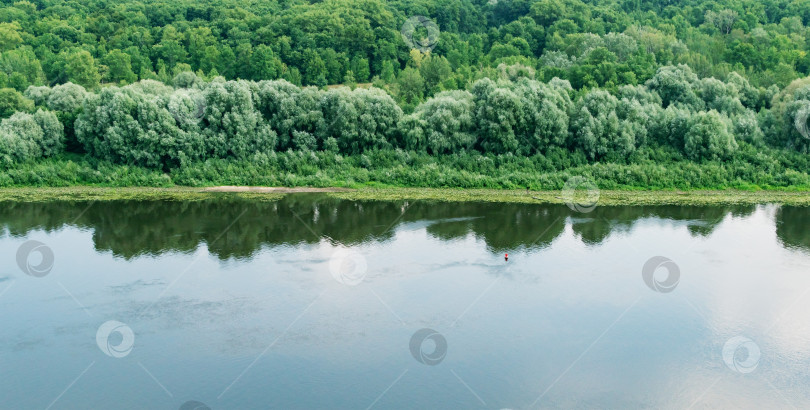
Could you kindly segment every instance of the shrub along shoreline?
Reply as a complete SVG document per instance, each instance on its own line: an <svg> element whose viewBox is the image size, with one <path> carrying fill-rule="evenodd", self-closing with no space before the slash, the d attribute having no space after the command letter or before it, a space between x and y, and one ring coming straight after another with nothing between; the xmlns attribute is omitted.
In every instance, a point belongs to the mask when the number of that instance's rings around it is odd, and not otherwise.
<svg viewBox="0 0 810 410"><path fill-rule="evenodd" d="M134 186L151 187L233 185L464 188L558 190L572 176L585 177L604 190L781 189L810 189L810 73L808 14L800 2L701 2L691 3L558 0L531 0L527 2L330 0L314 2L230 2L211 4L182 0L170 3L124 0L109 8L96 4L16 1L0 8L0 187L53 186ZM405 30L416 16L428 17L442 33L426 48L423 30Z"/></svg>
<svg viewBox="0 0 810 410"><path fill-rule="evenodd" d="M72 83L27 88L25 95L35 104L35 113L18 112L0 122L0 165L10 166L22 162L55 156L64 151L84 153L98 160L164 170L213 159L243 160L265 162L274 153L291 151L320 152L352 156L380 150L401 150L435 156L465 154L530 156L543 155L559 165L565 162L589 162L635 163L649 151L659 151L664 157L695 162L735 160L741 144L793 152L806 152L810 144L805 111L810 110L810 78L797 80L785 89L756 89L734 72L723 81L713 78L698 78L687 65L661 67L645 85L624 85L613 92L599 88L574 90L569 82L555 77L547 82L521 77L480 78L467 89L439 92L407 114L384 89L298 87L283 80L227 81L221 76L207 83L189 71L176 76L173 87L150 79L120 87L104 87L96 93ZM804 120L804 126L797 127L796 118Z"/></svg>
<svg viewBox="0 0 810 410"><path fill-rule="evenodd" d="M510 190L559 191L572 176L584 177L604 191L640 191L659 192L721 190L784 192L810 191L810 175L792 169L804 167L804 155L776 157L749 147L747 157L730 163L659 160L652 156L635 164L597 163L565 163L559 166L544 156L521 157L500 155L459 155L440 157L403 151L376 151L357 156L348 156L319 152L295 152L273 153L266 162L252 161L211 160L173 169L167 171L96 161L84 155L68 154L21 164L0 174L0 191L29 187L206 187L224 185L253 186L377 188L420 188L506 191Z"/></svg>
<svg viewBox="0 0 810 410"><path fill-rule="evenodd" d="M585 177L601 189L617 190L636 189L810 189L810 133L806 124L810 107L810 78L797 80L782 90L755 89L733 72L724 80L697 77L687 65L661 67L645 85L619 87L615 92L599 89L573 90L568 81L555 78L546 83L527 78L481 78L466 90L442 91L406 114L383 89L367 89L298 87L285 81L227 81L220 77L207 82L188 72L177 75L172 86L150 80L89 92L74 84L29 88L25 94L36 104L34 114L20 112L0 121L0 186L147 186L151 187L232 185L342 187L370 186L558 190L573 176Z"/></svg>

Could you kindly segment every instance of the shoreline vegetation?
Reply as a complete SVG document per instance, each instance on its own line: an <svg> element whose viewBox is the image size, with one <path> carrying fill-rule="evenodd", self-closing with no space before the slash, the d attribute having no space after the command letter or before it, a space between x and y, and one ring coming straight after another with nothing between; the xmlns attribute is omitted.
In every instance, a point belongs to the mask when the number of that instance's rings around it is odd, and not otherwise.
<svg viewBox="0 0 810 410"><path fill-rule="evenodd" d="M0 202L94 201L147 200L190 201L216 199L237 199L275 201L289 194L316 194L348 200L385 201L413 200L447 202L479 202L561 204L566 203L561 191L538 191L483 189L377 187L366 187L351 189L341 187L323 188L295 187L239 187L233 186L200 188L192 187L105 187L75 186L71 187L33 187L0 189ZM673 205L700 206L724 205L761 204L774 203L795 206L810 206L810 191L763 190L755 191L733 190L653 190L649 191L627 190L600 190L597 206L628 206Z"/></svg>
<svg viewBox="0 0 810 410"><path fill-rule="evenodd" d="M358 191L323 193L356 198L422 198L434 200L559 201L556 195L575 178L602 190L602 204L779 202L804 203L810 184L810 16L800 2L790 0L687 3L560 0L501 1L491 0L431 0L427 1L329 0L314 2L225 2L208 5L193 1L120 0L114 8L98 4L19 1L0 6L0 185L9 195L155 198L223 195L270 198L286 192L205 193L176 187L246 186L354 188ZM84 187L163 187L169 190L146 189L87 191ZM26 191L24 187L79 187L72 190ZM521 196L527 188L540 194Z"/></svg>

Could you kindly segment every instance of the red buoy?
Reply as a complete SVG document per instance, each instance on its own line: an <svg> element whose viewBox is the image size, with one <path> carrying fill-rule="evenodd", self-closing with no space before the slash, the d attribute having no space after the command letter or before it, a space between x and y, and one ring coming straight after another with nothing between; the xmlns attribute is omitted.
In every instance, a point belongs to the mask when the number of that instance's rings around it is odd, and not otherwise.
<svg viewBox="0 0 810 410"><path fill-rule="evenodd" d="M505 256L505 260L508 260L508 253L506 253Z"/></svg>

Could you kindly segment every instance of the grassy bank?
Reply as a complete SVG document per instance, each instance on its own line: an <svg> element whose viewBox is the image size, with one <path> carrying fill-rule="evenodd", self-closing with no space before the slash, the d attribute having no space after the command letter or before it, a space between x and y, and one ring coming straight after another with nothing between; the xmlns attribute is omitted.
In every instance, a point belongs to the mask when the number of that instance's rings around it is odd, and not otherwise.
<svg viewBox="0 0 810 410"><path fill-rule="evenodd" d="M215 198L242 198L256 200L272 201L280 198L285 194L275 193L253 193L249 192L237 193L207 192L202 189L190 187L107 187L74 186L70 187L40 187L0 188L0 202L14 201L25 202L64 201L102 201L125 200L157 200L190 201L203 200Z"/></svg>
<svg viewBox="0 0 810 410"><path fill-rule="evenodd" d="M161 170L110 163L74 154L0 168L0 187L56 187L79 186L128 187L206 187L226 185L283 187L343 187L354 188L377 187L442 188L512 190L559 191L572 176L584 177L603 190L752 190L779 190L810 191L810 158L805 155L756 155L756 150L732 162L697 162L668 160L666 155L651 156L633 163L588 163L582 158L574 162L575 156L553 158L541 156L519 157L511 155L491 156L463 154L438 157L400 151L381 151L355 156L346 156L324 153L290 151L257 158L252 161L211 160L166 170Z"/></svg>
<svg viewBox="0 0 810 410"><path fill-rule="evenodd" d="M601 206L644 205L715 205L775 203L802 206L810 206L810 191L780 191L776 190L760 191L726 190L656 191L618 190L600 190L597 205ZM565 204L561 191L539 191L511 190L404 188L369 188L346 193L333 193L329 195L354 200L398 200L407 199L412 200L504 202L509 203L538 203Z"/></svg>
<svg viewBox="0 0 810 410"><path fill-rule="evenodd" d="M225 185L277 187L350 188L350 192L330 192L321 194L350 199L380 200L415 199L446 201L477 201L527 203L563 203L561 190L572 177L581 177L592 182L601 190L600 205L682 204L687 205L775 203L810 205L810 174L802 170L810 169L810 161L803 155L758 157L752 152L745 158L729 163L676 161L653 157L631 164L570 162L568 157L552 161L542 156L523 158L512 156L455 155L436 157L399 151L381 151L358 156L343 156L324 153L307 153L290 151L251 161L210 160L164 171L97 161L87 156L71 154L45 160L30 162L0 170L0 201L89 200L198 200L218 197L274 200L289 192L204 192L205 188Z"/></svg>
<svg viewBox="0 0 810 410"><path fill-rule="evenodd" d="M302 193L224 192L210 192L200 188L184 187L152 188L64 187L60 188L0 188L0 201L25 201L30 202L64 200L72 201L145 200L200 200L216 198L239 198L256 200L273 201L285 195L298 195ZM810 191L784 191L778 190L756 191L731 190L653 191L614 190L601 190L597 205L603 206L640 205L714 205L775 203L810 207ZM322 192L309 194L327 196L350 200L421 200L451 202L475 201L513 203L536 203L565 204L560 191L537 191L515 190L427 188L378 188L366 187L350 191Z"/></svg>

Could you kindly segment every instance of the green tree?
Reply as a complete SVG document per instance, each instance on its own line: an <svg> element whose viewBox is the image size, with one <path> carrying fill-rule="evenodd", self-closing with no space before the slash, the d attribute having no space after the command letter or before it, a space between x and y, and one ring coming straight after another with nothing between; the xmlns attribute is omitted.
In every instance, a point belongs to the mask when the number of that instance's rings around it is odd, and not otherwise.
<svg viewBox="0 0 810 410"><path fill-rule="evenodd" d="M321 101L321 112L323 112L323 121L318 128L318 135L320 140L325 141L330 138L336 138L341 152L349 154L358 154L368 150L391 148L397 130L397 126L402 116L402 110L388 94L377 88L366 89L358 88L352 91L345 87L341 87L326 92Z"/></svg>
<svg viewBox="0 0 810 410"><path fill-rule="evenodd" d="M93 89L99 86L100 76L95 60L87 50L79 50L68 53L64 56L65 60L65 71L68 81L78 84L88 89Z"/></svg>
<svg viewBox="0 0 810 410"><path fill-rule="evenodd" d="M14 162L20 162L55 155L63 150L63 127L54 114L46 111L39 110L34 114L18 112L0 122L0 163L8 164Z"/></svg>
<svg viewBox="0 0 810 410"><path fill-rule="evenodd" d="M85 101L85 108L75 121L75 131L77 140L82 144L85 151L97 158L113 162L166 169L184 162L199 159L215 139L204 140L200 134L181 129L175 116L168 108L167 103L172 92L170 88L151 80L145 80L125 87L108 87Z"/></svg>
<svg viewBox="0 0 810 410"><path fill-rule="evenodd" d="M727 159L737 148L737 144L728 126L727 121L721 114L714 110L707 112L700 112L693 119L689 130L684 137L685 142L684 149L686 154L690 159L697 160L704 160Z"/></svg>
<svg viewBox="0 0 810 410"><path fill-rule="evenodd" d="M250 83L243 81L216 81L209 84L204 91L205 111L204 121L206 126L203 133L206 143L206 151L215 157L228 158L246 159L258 152L268 153L274 151L277 143L277 133L262 118L261 114L257 108L253 91Z"/></svg>
<svg viewBox="0 0 810 410"><path fill-rule="evenodd" d="M23 31L18 22L5 23L0 23L0 52L11 50L23 43L23 39L19 32Z"/></svg>
<svg viewBox="0 0 810 410"><path fill-rule="evenodd" d="M635 136L630 121L620 120L617 110L620 103L616 97L603 90L592 90L579 99L573 111L570 125L573 145L583 150L589 158L597 160L603 159L620 160L630 154L635 148Z"/></svg>
<svg viewBox="0 0 810 410"><path fill-rule="evenodd" d="M350 69L344 77L342 83L352 89L356 88L357 84L353 73Z"/></svg>
<svg viewBox="0 0 810 410"><path fill-rule="evenodd" d="M307 49L302 52L303 60L303 65L305 68L303 76L303 84L308 85L318 85L326 82L325 77L326 75L325 64L321 57L313 49Z"/></svg>
<svg viewBox="0 0 810 410"><path fill-rule="evenodd" d="M414 105L422 101L425 86L424 84L424 80L418 70L411 67L407 67L401 71L397 81L399 99L408 105Z"/></svg>
<svg viewBox="0 0 810 410"><path fill-rule="evenodd" d="M16 112L27 112L33 110L34 102L26 98L19 92L11 88L2 88L0 91L0 118L5 118L9 117Z"/></svg>
<svg viewBox="0 0 810 410"><path fill-rule="evenodd" d="M523 147L522 151L527 153L534 150L543 151L552 146L563 147L567 138L569 119L568 113L573 106L568 93L571 89L570 84L564 80L547 84L542 83L532 80L524 79L519 81L515 87L515 92L519 95L523 109L518 131Z"/></svg>
<svg viewBox="0 0 810 410"><path fill-rule="evenodd" d="M415 112L402 120L400 128L405 140L406 149L426 151L432 154L442 154L457 153L469 150L473 148L477 139L474 131L474 110L475 106L472 94L466 91L446 91L438 94L419 106Z"/></svg>
<svg viewBox="0 0 810 410"><path fill-rule="evenodd" d="M137 75L132 71L131 58L128 54L121 51L121 50L116 49L111 51L104 57L103 62L108 68L106 73L105 80L110 82L128 84L137 80Z"/></svg>
<svg viewBox="0 0 810 410"><path fill-rule="evenodd" d="M419 68L419 72L424 81L428 94L434 94L441 91L441 84L449 78L452 74L452 69L446 58L429 55L422 62Z"/></svg>
<svg viewBox="0 0 810 410"><path fill-rule="evenodd" d="M393 62L391 60L387 60L383 62L380 77L383 81L387 83L391 83L395 81L395 77L394 66Z"/></svg>
<svg viewBox="0 0 810 410"><path fill-rule="evenodd" d="M693 86L698 80L697 77L688 66L681 65L677 67L671 66L667 66L659 68L654 77L647 82L646 86L659 94L665 107L677 103L683 104L697 110L704 108L704 104L694 91Z"/></svg>
<svg viewBox="0 0 810 410"><path fill-rule="evenodd" d="M0 53L0 71L6 75L7 86L26 87L29 85L40 85L44 84L46 77L41 63L34 51L29 47L22 47L9 51ZM26 88L22 88L17 91L22 91ZM64 69L56 67L59 71Z"/></svg>
<svg viewBox="0 0 810 410"><path fill-rule="evenodd" d="M252 72L251 77L255 80L260 80L275 79L279 77L283 68L282 63L275 55L271 48L263 44L256 47L252 55L250 62L250 67Z"/></svg>
<svg viewBox="0 0 810 410"><path fill-rule="evenodd" d="M476 81L471 90L474 97L476 126L478 133L481 149L485 152L497 154L514 153L518 150L519 146L526 143L519 141L516 132L519 126L523 109L519 96L509 89L498 87L491 79L486 78Z"/></svg>
<svg viewBox="0 0 810 410"><path fill-rule="evenodd" d="M178 63L185 62L188 58L188 54L181 42L186 41L173 25L168 25L163 28L161 41L155 45L154 50L157 54L157 58L164 61L168 68L172 68Z"/></svg>
<svg viewBox="0 0 810 410"><path fill-rule="evenodd" d="M362 83L367 82L370 77L370 72L369 63L368 59L359 56L355 56L351 61L351 70L354 74L356 80Z"/></svg>

